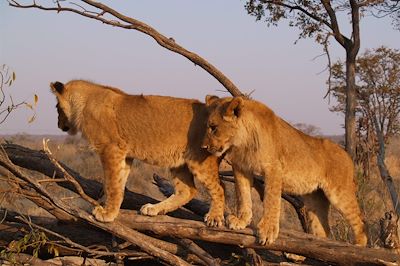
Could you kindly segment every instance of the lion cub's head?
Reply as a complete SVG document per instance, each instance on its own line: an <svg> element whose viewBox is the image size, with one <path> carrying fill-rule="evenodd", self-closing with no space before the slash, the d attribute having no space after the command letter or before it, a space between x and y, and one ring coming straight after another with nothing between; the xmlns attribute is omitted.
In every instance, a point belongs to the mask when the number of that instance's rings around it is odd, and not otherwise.
<svg viewBox="0 0 400 266"><path fill-rule="evenodd" d="M71 135L76 134L78 130L73 120L73 112L70 99L69 91L63 83L56 81L58 82L50 83L50 87L52 92L57 98L57 104L56 106L58 114L58 126L62 131L67 132Z"/></svg>
<svg viewBox="0 0 400 266"><path fill-rule="evenodd" d="M223 154L230 148L235 145L237 138L239 127L238 123L241 115L241 111L243 104L243 97L225 98L219 98L215 96L206 95L206 104L209 114L207 125L207 131L203 141L202 147L206 149L211 153L217 156L221 156Z"/></svg>

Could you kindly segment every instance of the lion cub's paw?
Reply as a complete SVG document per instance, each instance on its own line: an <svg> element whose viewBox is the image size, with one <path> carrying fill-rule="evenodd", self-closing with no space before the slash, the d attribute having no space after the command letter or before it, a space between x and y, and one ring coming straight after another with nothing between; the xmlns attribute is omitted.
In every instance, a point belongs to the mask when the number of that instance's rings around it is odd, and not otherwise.
<svg viewBox="0 0 400 266"><path fill-rule="evenodd" d="M103 222L112 222L117 217L118 213L116 214L106 211L101 205L97 206L93 209L92 213L98 221Z"/></svg>
<svg viewBox="0 0 400 266"><path fill-rule="evenodd" d="M249 223L246 219L240 218L232 214L231 214L227 216L227 222L226 222L229 229L236 230L240 230L246 228Z"/></svg>
<svg viewBox="0 0 400 266"><path fill-rule="evenodd" d="M262 218L260 222L259 222L257 226L258 230L259 243L262 245L271 244L277 239L279 232L279 219L276 220L278 221L274 221L274 219L266 219Z"/></svg>
<svg viewBox="0 0 400 266"><path fill-rule="evenodd" d="M156 204L152 204L148 203L148 204L143 205L140 210L141 214L149 216L155 216L159 214L162 214L158 208L157 208Z"/></svg>
<svg viewBox="0 0 400 266"><path fill-rule="evenodd" d="M220 214L216 212L212 212L211 210L205 215L204 220L207 226L212 227L221 227L224 223L224 217L223 213L221 214Z"/></svg>

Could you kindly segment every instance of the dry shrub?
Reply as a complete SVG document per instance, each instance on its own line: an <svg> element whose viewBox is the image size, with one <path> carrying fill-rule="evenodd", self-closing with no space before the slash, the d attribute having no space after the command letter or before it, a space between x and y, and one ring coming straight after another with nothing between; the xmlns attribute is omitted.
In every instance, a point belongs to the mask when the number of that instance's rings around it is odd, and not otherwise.
<svg viewBox="0 0 400 266"><path fill-rule="evenodd" d="M390 196L385 185L380 176L379 170L376 163L376 158L373 158L371 164L371 168L370 175L366 178L362 178L362 167L356 167L356 180L358 187L358 195L359 204L363 213L370 245L379 245L381 244L379 240L380 230L379 219L383 217L385 212L393 209ZM400 174L400 136L392 138L386 148L386 158L385 162L393 179L398 192L399 192ZM349 229L349 225L345 222L342 216L334 210L331 215L330 220L332 227L332 234L335 239L348 241L352 239L352 234Z"/></svg>

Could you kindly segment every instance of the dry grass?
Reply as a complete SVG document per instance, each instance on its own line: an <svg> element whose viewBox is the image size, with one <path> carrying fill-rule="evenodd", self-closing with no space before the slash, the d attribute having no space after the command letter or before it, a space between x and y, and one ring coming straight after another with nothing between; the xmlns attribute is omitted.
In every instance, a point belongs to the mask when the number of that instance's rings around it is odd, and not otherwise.
<svg viewBox="0 0 400 266"><path fill-rule="evenodd" d="M8 141L35 149L41 149L42 137L50 139L49 145L55 157L77 171L83 176L98 180L102 179L102 170L100 161L96 153L90 149L89 145L79 137L41 136L17 135L4 138ZM383 216L385 212L391 209L391 205L386 188L380 178L376 165L367 179L363 178L359 170L356 177L359 191L358 192L359 203L364 213L370 244L378 244L379 228L379 219ZM138 161L135 161L131 171L129 180L127 186L130 190L147 195L160 200L164 197L153 183L153 172L165 177L170 177L169 171L165 169L148 165ZM396 184L399 185L400 171L400 138L393 138L387 149L387 157L386 162L391 174L395 179ZM340 240L352 240L352 234L349 226L338 211L331 211L330 220L332 232L332 238ZM281 226L285 228L301 230L299 222L295 211L287 202L283 201L283 210L281 216ZM227 208L228 211L234 210L235 206L234 187L230 182L225 184ZM6 198L2 192L0 199L2 206L6 204L14 204L17 209L21 209L25 203L16 196L8 193ZM261 202L257 193L253 189L253 211L255 215L252 226L255 226L262 213ZM196 184L200 188L198 197L207 200L209 199L207 194L200 184Z"/></svg>

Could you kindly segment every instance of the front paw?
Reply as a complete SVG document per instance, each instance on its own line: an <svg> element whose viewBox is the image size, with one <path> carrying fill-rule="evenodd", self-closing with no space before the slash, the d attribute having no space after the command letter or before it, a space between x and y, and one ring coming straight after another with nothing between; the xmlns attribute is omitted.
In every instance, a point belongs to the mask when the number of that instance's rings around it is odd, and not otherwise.
<svg viewBox="0 0 400 266"><path fill-rule="evenodd" d="M226 222L229 229L236 230L240 230L246 228L248 224L249 226L250 221L247 221L249 220L242 217L240 217L240 218L232 214L229 214L227 218L227 222Z"/></svg>
<svg viewBox="0 0 400 266"><path fill-rule="evenodd" d="M93 209L92 213L98 221L103 222L112 222L117 217L118 213L106 211L101 205L97 206Z"/></svg>
<svg viewBox="0 0 400 266"><path fill-rule="evenodd" d="M149 216L155 216L159 214L164 214L158 209L160 208L157 208L156 204L152 204L148 203L148 204L143 205L140 210L141 214Z"/></svg>
<svg viewBox="0 0 400 266"><path fill-rule="evenodd" d="M271 244L277 239L279 232L279 219L266 219L262 218L260 222L259 222L257 226L258 230L259 243L262 245Z"/></svg>
<svg viewBox="0 0 400 266"><path fill-rule="evenodd" d="M206 215L205 214L204 220L207 226L212 227L221 227L224 223L224 217L223 212L218 212L210 210Z"/></svg>

